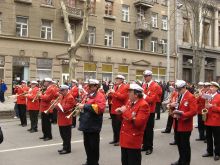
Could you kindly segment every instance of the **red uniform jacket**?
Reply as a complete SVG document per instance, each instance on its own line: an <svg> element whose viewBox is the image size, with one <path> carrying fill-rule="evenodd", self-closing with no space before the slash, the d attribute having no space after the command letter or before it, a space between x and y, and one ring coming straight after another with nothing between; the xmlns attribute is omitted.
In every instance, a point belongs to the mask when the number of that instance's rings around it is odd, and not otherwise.
<svg viewBox="0 0 220 165"><path fill-rule="evenodd" d="M192 131L193 127L193 118L197 113L197 101L195 97L188 91L187 91L181 100L178 111L179 110L183 112L183 114L178 120L178 126L177 131L181 132L185 132ZM174 128L174 130L176 126L174 121Z"/></svg>
<svg viewBox="0 0 220 165"><path fill-rule="evenodd" d="M158 90L157 99L157 103L160 103L161 102L162 92L163 94L162 88L158 83L157 89L158 87L157 92Z"/></svg>
<svg viewBox="0 0 220 165"><path fill-rule="evenodd" d="M39 100L40 99L36 98L37 93L38 93L39 89L38 87L34 87L33 89L28 92L27 99L27 110L39 110ZM32 102L35 97L36 99L34 100L36 101Z"/></svg>
<svg viewBox="0 0 220 165"><path fill-rule="evenodd" d="M72 117L68 119L66 118L71 112L71 111L76 104L76 102L71 93L66 94L68 95L62 97L59 103L60 103L63 109L63 112L57 105L56 108L58 111L58 126L67 126L72 125Z"/></svg>
<svg viewBox="0 0 220 165"><path fill-rule="evenodd" d="M27 86L23 86L25 87L19 87L15 88L15 93L18 95L25 93L23 92L28 92L29 91L29 87ZM26 97L23 95L19 96L17 96L17 104L26 104Z"/></svg>
<svg viewBox="0 0 220 165"><path fill-rule="evenodd" d="M127 110L122 114L122 119L123 117L122 124L120 134L120 146L124 148L136 149L140 149L143 141L143 137L146 124L150 114L150 110L149 106L145 100L144 99L140 99L132 106L131 107L131 103L129 100L126 105ZM134 113L135 111L136 115L135 119L132 119L132 113Z"/></svg>
<svg viewBox="0 0 220 165"><path fill-rule="evenodd" d="M125 84L121 84L120 86L116 85L114 88L115 92L111 94L112 98L112 101L111 114L117 114L117 112L115 110L118 108L123 106L124 104L125 106L128 100L128 86Z"/></svg>
<svg viewBox="0 0 220 165"><path fill-rule="evenodd" d="M75 86L71 88L70 92L72 95L75 100L77 98L79 94L78 88L79 87Z"/></svg>
<svg viewBox="0 0 220 165"><path fill-rule="evenodd" d="M53 100L56 99L57 94L52 85L50 85L46 90L42 96L41 94L40 100L41 98L40 105L40 111L43 112L49 108L50 107ZM53 112L51 109L49 113L52 113Z"/></svg>
<svg viewBox="0 0 220 165"><path fill-rule="evenodd" d="M146 96L145 100L146 100L150 107L150 113L154 113L155 112L156 104L158 99L158 95L160 91L160 88L158 87L159 85L155 82L153 82L155 81L151 82L150 86L148 88L146 83L144 84L143 85L144 93Z"/></svg>
<svg viewBox="0 0 220 165"><path fill-rule="evenodd" d="M211 99L210 104L214 105L212 107L208 109L207 119L205 123L205 125L210 126L220 126L220 94L216 94L212 100Z"/></svg>

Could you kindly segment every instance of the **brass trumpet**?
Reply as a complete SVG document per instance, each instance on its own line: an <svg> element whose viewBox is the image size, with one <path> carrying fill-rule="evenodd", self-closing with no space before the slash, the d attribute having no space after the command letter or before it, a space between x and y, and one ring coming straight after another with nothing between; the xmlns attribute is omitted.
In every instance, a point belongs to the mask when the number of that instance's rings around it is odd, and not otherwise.
<svg viewBox="0 0 220 165"><path fill-rule="evenodd" d="M79 115L81 111L82 110L78 107L80 106L76 106L72 112L67 116L65 117L68 119L72 118L71 117L71 116L75 117Z"/></svg>
<svg viewBox="0 0 220 165"><path fill-rule="evenodd" d="M34 103L39 96L41 91L38 91L35 97L33 98L32 103Z"/></svg>
<svg viewBox="0 0 220 165"><path fill-rule="evenodd" d="M60 98L60 96L58 96L53 102L48 109L43 112L47 114L51 109L53 110L58 103Z"/></svg>
<svg viewBox="0 0 220 165"><path fill-rule="evenodd" d="M203 108L205 109L202 109L202 120L205 121L207 120L208 109L207 108ZM208 99L206 99L205 102L206 106L208 103Z"/></svg>

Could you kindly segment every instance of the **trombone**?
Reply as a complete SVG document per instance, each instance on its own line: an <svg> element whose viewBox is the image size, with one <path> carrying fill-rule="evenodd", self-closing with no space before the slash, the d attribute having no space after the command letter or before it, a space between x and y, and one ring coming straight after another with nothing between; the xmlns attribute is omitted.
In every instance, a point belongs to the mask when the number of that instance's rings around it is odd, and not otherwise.
<svg viewBox="0 0 220 165"><path fill-rule="evenodd" d="M73 116L74 117L78 116L80 114L81 110L79 107L80 106L76 106L71 113L67 116L65 117L68 119L69 119Z"/></svg>
<svg viewBox="0 0 220 165"><path fill-rule="evenodd" d="M55 108L55 107L58 103L60 98L60 94L53 102L48 109L43 112L47 114L50 110Z"/></svg>

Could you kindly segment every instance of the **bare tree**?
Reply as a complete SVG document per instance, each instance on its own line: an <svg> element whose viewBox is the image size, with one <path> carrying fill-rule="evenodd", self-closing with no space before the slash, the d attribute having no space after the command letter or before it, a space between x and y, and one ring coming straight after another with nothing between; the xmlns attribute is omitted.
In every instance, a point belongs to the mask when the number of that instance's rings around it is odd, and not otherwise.
<svg viewBox="0 0 220 165"><path fill-rule="evenodd" d="M90 5L90 0L84 0L83 17L82 25L81 30L79 37L75 40L74 41L75 36L74 38L75 33L72 31L69 19L69 14L66 7L66 3L64 3L64 0L61 0L60 5L61 3L61 7L63 14L64 18L64 22L65 26L70 42L70 46L68 50L69 60L69 77L70 79L75 78L75 69L77 62L76 57L76 53L81 44L84 42L88 29L88 24Z"/></svg>
<svg viewBox="0 0 220 165"><path fill-rule="evenodd" d="M201 70L202 66L202 61L204 57L205 53L206 46L205 41L205 37L206 37L211 25L214 23L214 16L216 8L216 1L214 0L181 0L181 2L183 6L182 13L187 19L192 21L192 25L189 20L187 26L189 30L191 40L190 42L194 57L193 64L193 69L195 73L194 75L194 79L196 83L198 83L200 79ZM210 22L207 29L204 28L205 19L211 20L210 21Z"/></svg>

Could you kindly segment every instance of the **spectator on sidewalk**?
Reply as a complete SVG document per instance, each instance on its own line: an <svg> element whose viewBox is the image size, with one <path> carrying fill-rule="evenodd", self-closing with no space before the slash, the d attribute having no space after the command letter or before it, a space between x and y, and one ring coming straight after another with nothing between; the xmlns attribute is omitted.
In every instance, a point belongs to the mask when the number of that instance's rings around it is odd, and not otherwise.
<svg viewBox="0 0 220 165"><path fill-rule="evenodd" d="M4 92L5 93L7 89L7 87L3 80L1 78L0 81L0 100L2 103L5 102Z"/></svg>

